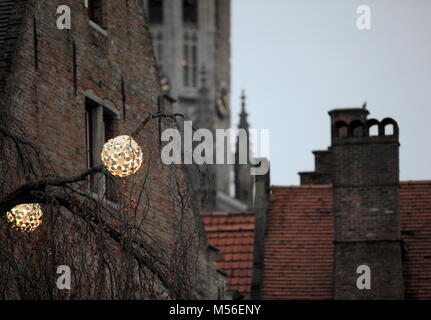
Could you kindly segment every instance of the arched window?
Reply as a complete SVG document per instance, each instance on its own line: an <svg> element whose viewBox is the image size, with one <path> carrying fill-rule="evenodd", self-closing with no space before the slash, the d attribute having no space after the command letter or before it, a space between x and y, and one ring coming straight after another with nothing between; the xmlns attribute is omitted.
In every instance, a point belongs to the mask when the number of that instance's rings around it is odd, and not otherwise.
<svg viewBox="0 0 431 320"><path fill-rule="evenodd" d="M163 23L164 14L163 7L163 0L149 0L148 7L149 17L150 23Z"/></svg>

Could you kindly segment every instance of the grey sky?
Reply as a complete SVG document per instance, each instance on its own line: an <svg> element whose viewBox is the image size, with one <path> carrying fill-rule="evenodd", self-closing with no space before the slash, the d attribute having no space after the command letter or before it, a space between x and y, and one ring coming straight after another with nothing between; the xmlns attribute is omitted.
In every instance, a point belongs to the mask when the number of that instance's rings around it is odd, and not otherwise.
<svg viewBox="0 0 431 320"><path fill-rule="evenodd" d="M431 37L431 1L427 0L270 0L232 0L232 45L233 91L232 96L234 124L238 122L240 89L246 89L248 100L248 110L252 127L258 129L270 129L271 139L271 159L272 183L278 185L299 184L297 171L313 171L314 161L311 151L326 149L330 143L328 110L339 107L360 107L366 99L372 117L379 119L391 117L398 121L400 128L401 152L401 180L431 179ZM357 6L364 4L371 6L372 28L369 32L356 29Z"/></svg>

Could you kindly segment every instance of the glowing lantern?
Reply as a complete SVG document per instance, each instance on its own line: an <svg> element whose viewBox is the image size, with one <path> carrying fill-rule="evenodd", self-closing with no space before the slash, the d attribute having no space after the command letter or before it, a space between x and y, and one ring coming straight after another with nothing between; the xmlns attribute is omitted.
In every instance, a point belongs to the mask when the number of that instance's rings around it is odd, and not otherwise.
<svg viewBox="0 0 431 320"><path fill-rule="evenodd" d="M142 164L143 158L143 154L142 150L132 137L128 136L120 136L108 141L104 146L101 155L102 161L106 169L115 176L122 177L130 176L138 171Z"/></svg>
<svg viewBox="0 0 431 320"><path fill-rule="evenodd" d="M7 219L13 229L19 231L27 232L31 232L38 228L41 225L42 221L43 212L40 204L20 204L12 209L12 210L6 213Z"/></svg>

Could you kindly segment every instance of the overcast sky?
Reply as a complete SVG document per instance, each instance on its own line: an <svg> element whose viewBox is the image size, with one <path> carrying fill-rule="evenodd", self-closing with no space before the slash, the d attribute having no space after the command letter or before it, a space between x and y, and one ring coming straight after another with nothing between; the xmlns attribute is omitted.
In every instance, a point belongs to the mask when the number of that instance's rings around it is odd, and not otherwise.
<svg viewBox="0 0 431 320"><path fill-rule="evenodd" d="M298 171L312 171L314 166L312 151L325 149L330 145L329 110L340 107L360 107L366 100L372 117L380 120L386 117L393 117L400 124L401 156L401 180L431 180L431 1L427 0L264 0L232 0L232 55L233 89L232 96L234 124L238 122L240 90L245 88L248 98L248 109L252 127L258 129L270 129L271 143L271 172L272 184L281 185L299 184ZM356 28L357 7L364 4L371 7L371 31L361 31Z"/></svg>

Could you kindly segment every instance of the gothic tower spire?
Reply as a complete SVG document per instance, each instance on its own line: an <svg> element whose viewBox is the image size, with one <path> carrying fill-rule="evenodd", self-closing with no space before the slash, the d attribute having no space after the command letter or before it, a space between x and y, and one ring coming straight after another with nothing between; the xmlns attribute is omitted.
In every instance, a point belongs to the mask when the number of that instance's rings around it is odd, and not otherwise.
<svg viewBox="0 0 431 320"><path fill-rule="evenodd" d="M245 130L246 134L245 133L247 147L244 149L240 147L240 142L241 136L245 136L240 133L237 138L235 156L236 160L235 169L235 194L236 198L242 201L250 208L253 206L253 185L254 183L252 175L251 177L250 154L250 140L249 129L250 127L247 119L248 115L246 111L246 97L244 89L241 96L241 106L240 119L238 127L241 132ZM240 163L242 158L240 152L247 152L247 163Z"/></svg>
<svg viewBox="0 0 431 320"><path fill-rule="evenodd" d="M249 128L249 124L247 118L248 118L248 114L246 111L246 97L245 90L242 90L241 101L241 106L240 121L238 127L240 129L245 129L248 133Z"/></svg>

